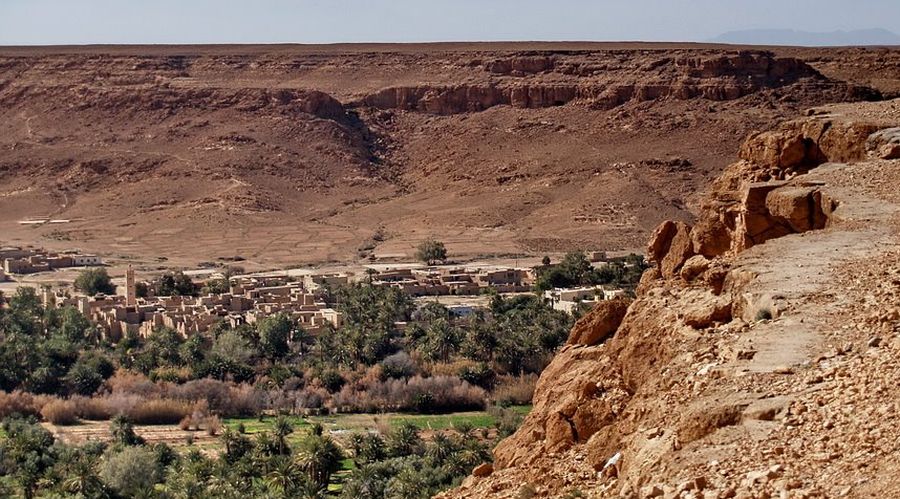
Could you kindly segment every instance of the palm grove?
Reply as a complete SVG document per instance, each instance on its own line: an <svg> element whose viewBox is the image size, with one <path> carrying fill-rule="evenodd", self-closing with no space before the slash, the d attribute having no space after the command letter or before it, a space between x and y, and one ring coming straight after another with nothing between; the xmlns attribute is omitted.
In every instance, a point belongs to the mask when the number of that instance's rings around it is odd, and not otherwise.
<svg viewBox="0 0 900 499"><path fill-rule="evenodd" d="M353 457L357 467L343 485L346 494L367 497L426 497L455 483L478 464L490 459L490 441L454 433L423 441L413 428L400 428L383 435L374 434L339 443L313 430L294 446L284 446L285 426L276 424L273 431L252 437L208 423L219 417L252 416L271 411L278 413L407 411L414 412L444 412L484 408L488 404L528 404L535 377L567 334L572 317L549 308L534 295L514 298L493 297L490 310L460 319L435 302L419 308L403 293L362 283L331 291L330 298L345 315L345 325L312 338L281 314L235 328L219 325L208 335L185 339L170 329L159 329L147 338L127 337L114 346L104 342L93 325L73 308L43 308L34 290L21 287L0 312L0 416L5 417L0 464L7 492L29 497L249 497L314 497L322 494L341 457ZM132 434L131 424L186 424L220 432L225 451L214 459L195 451L176 453L162 444L148 445ZM113 443L64 446L36 422L41 419L62 425L109 418Z"/></svg>
<svg viewBox="0 0 900 499"><path fill-rule="evenodd" d="M364 497L425 497L454 483L490 456L488 439L471 437L469 428L423 441L413 427L400 427L384 434L363 434L338 443L318 428L303 430L304 437L287 446L285 436L295 431L284 419L270 431L252 437L222 427L219 418L327 412L396 412L441 413L529 403L536 377L568 334L574 317L551 308L539 295L491 296L488 308L460 318L435 301L418 306L400 290L363 282L324 291L322 298L344 313L344 323L312 338L285 315L272 315L255 324L232 327L220 322L207 334L185 338L165 327L144 338L129 336L112 345L104 341L94 325L74 308L44 308L33 288L19 288L0 311L0 412L6 437L0 440L0 484L26 497L204 497L208 496L311 497L324 493L330 477L343 457L353 458L356 468L344 484L344 493ZM224 451L214 459L198 452L176 453L164 445L148 445L133 433L133 424L177 424L221 436ZM41 419L63 426L85 420L110 420L113 442L76 447L60 444L36 422ZM578 254L567 258L543 279L593 279ZM109 283L105 273L91 270L80 276L81 289L104 289ZM177 294L200 291L180 275L159 280ZM424 257L447 258L439 246ZM634 280L622 270L612 278ZM515 427L506 422L504 433Z"/></svg>

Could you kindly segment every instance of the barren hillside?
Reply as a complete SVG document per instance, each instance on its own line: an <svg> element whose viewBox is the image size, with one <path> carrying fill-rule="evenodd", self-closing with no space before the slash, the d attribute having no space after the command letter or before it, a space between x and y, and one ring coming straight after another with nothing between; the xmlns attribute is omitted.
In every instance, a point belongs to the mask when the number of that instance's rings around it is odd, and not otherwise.
<svg viewBox="0 0 900 499"><path fill-rule="evenodd" d="M811 117L790 121L746 140L737 161L716 182L695 225L669 221L659 226L646 249L657 267L644 274L637 297L623 314L621 303L604 302L573 328L569 342L540 377L532 412L516 434L497 446L495 472L484 469L446 497L704 497L896 497L899 493L897 435L900 312L896 308L900 283L897 186L900 172L900 101L871 104L844 104L817 108Z"/></svg>
<svg viewBox="0 0 900 499"><path fill-rule="evenodd" d="M463 258L486 254L538 254L578 248L637 249L661 219L693 220L699 193L732 159L739 143L749 132L822 103L871 99L900 90L896 85L900 57L895 53L844 49L750 52L717 46L597 44L443 44L404 46L348 46L7 48L0 51L0 227L2 243L37 243L59 248L78 247L112 256L146 259L166 256L174 266L240 255L253 267L354 259L375 242L374 255L408 254L416 242L432 234L446 241L452 253ZM49 216L69 223L22 227L17 221Z"/></svg>

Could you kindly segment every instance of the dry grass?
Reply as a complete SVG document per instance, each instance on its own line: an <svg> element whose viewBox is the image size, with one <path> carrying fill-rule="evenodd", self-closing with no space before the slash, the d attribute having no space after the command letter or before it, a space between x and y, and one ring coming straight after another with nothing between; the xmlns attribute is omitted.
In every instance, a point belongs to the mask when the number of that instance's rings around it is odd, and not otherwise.
<svg viewBox="0 0 900 499"><path fill-rule="evenodd" d="M41 410L41 416L47 421L56 425L73 425L78 423L77 410L76 403L70 400L65 400L57 399L45 404Z"/></svg>
<svg viewBox="0 0 900 499"><path fill-rule="evenodd" d="M78 417L85 420L100 421L109 420L114 414L108 399L92 397L76 396L71 399L75 406Z"/></svg>
<svg viewBox="0 0 900 499"><path fill-rule="evenodd" d="M126 414L130 420L136 424L159 425L177 424L184 418L194 412L191 404L181 401L169 399L156 399L145 401L135 406Z"/></svg>
<svg viewBox="0 0 900 499"><path fill-rule="evenodd" d="M388 379L384 381L375 380L346 386L332 397L334 408L341 412L367 412L408 411L432 413L442 413L484 409L486 394L483 389L471 385L454 376L437 376L426 378L416 376L409 379Z"/></svg>
<svg viewBox="0 0 900 499"><path fill-rule="evenodd" d="M494 403L502 406L521 405L527 405L531 404L538 376L534 375L527 375L516 377L507 377L501 378L492 393L491 398Z"/></svg>
<svg viewBox="0 0 900 499"><path fill-rule="evenodd" d="M0 419L16 414L23 416L38 416L44 405L54 399L53 397L36 395L20 391L16 391L9 393L0 391Z"/></svg>

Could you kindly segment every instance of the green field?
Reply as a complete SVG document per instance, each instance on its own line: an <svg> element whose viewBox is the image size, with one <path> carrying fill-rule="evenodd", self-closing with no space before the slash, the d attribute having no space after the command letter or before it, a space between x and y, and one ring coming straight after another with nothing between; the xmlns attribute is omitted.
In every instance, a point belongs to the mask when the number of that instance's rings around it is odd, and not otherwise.
<svg viewBox="0 0 900 499"><path fill-rule="evenodd" d="M451 429L465 424L473 428L494 428L497 419L487 411L477 411L475 412L463 412L439 415L404 414L400 413L370 414L341 414L322 416L285 416L297 429L310 426L315 423L321 424L326 430L341 432L365 431L382 428L392 428L405 423L410 423L423 430L440 430ZM246 433L250 434L271 430L275 416L267 416L260 418L226 418L223 424L232 429L236 429L242 422ZM531 410L531 406L515 406L510 408L518 414L524 416Z"/></svg>

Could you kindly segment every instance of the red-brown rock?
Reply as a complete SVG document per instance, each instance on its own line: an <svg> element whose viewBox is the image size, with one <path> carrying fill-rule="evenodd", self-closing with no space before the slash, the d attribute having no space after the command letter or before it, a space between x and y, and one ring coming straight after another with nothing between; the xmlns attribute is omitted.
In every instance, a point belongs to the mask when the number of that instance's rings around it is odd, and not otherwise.
<svg viewBox="0 0 900 499"><path fill-rule="evenodd" d="M664 278L669 279L676 277L681 267L687 259L693 255L693 243L691 239L691 228L683 222L675 222L675 232L668 250L660 265L662 274Z"/></svg>
<svg viewBox="0 0 900 499"><path fill-rule="evenodd" d="M820 229L825 218L820 205L821 198L814 195L818 190L808 187L782 187L769 193L766 198L766 208L775 221L789 225L794 232L803 232L814 229Z"/></svg>
<svg viewBox="0 0 900 499"><path fill-rule="evenodd" d="M483 463L473 468L472 475L476 477L483 478L489 476L494 472L492 463Z"/></svg>
<svg viewBox="0 0 900 499"><path fill-rule="evenodd" d="M648 259L652 262L660 263L670 248L672 240L678 230L675 222L668 220L661 223L654 232L648 245L647 252Z"/></svg>
<svg viewBox="0 0 900 499"><path fill-rule="evenodd" d="M600 302L586 315L577 322L570 333L567 343L571 345L584 345L591 346L603 342L615 333L627 312L631 300L619 299Z"/></svg>

